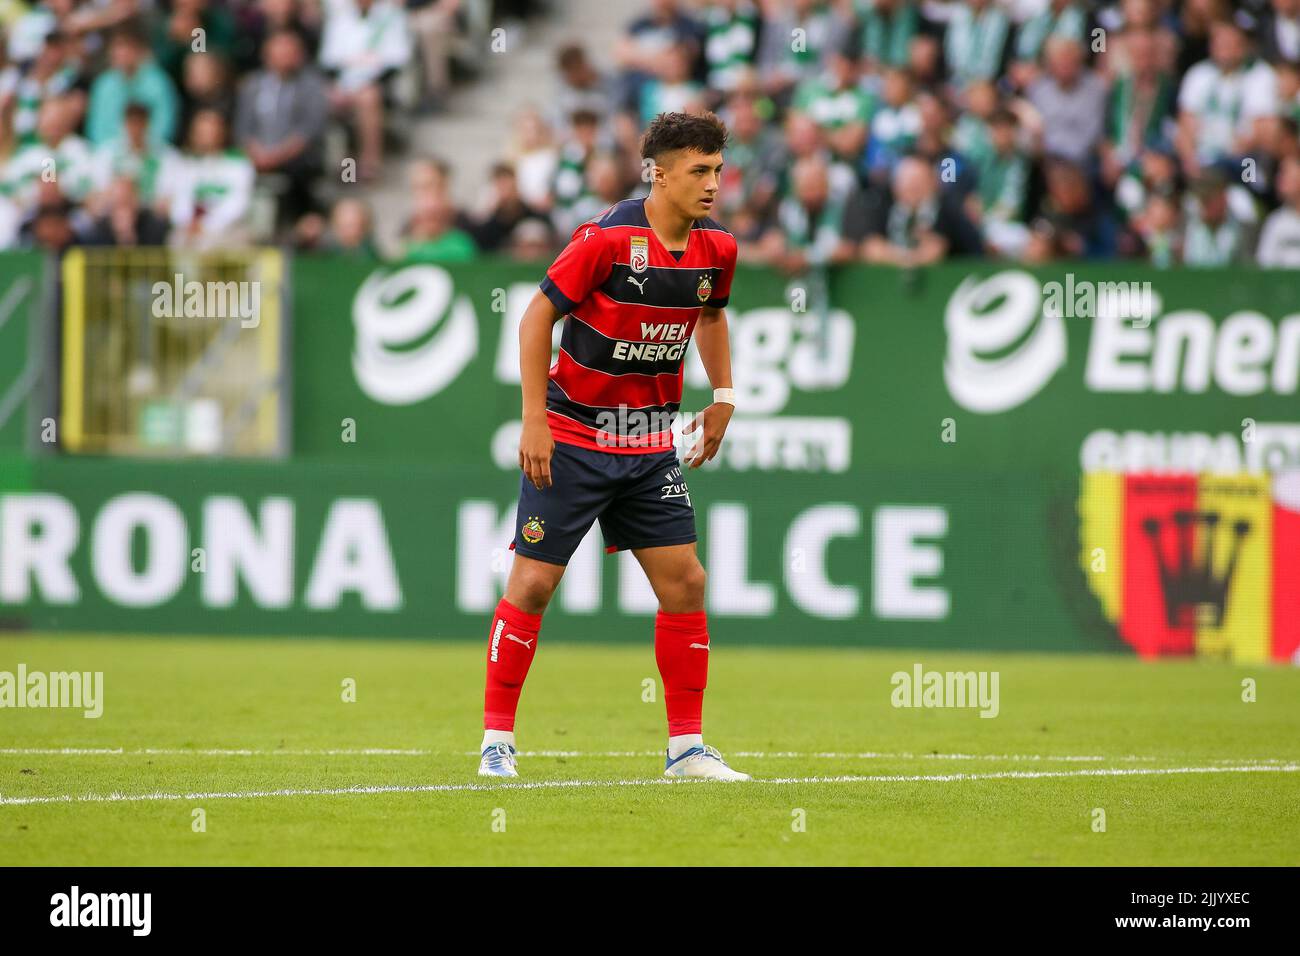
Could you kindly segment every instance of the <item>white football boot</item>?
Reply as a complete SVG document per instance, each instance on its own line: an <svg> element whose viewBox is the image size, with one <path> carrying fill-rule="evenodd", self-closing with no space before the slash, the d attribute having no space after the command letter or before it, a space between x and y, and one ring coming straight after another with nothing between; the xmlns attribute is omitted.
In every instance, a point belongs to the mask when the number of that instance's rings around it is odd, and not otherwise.
<svg viewBox="0 0 1300 956"><path fill-rule="evenodd" d="M517 778L518 774L516 766L516 749L503 741L489 745L482 752L478 775L486 777L494 777Z"/></svg>
<svg viewBox="0 0 1300 956"><path fill-rule="evenodd" d="M675 759L667 756L664 777L698 778L709 779L731 782L751 781L751 775L734 770L728 766L717 749L706 745L701 747L693 747Z"/></svg>

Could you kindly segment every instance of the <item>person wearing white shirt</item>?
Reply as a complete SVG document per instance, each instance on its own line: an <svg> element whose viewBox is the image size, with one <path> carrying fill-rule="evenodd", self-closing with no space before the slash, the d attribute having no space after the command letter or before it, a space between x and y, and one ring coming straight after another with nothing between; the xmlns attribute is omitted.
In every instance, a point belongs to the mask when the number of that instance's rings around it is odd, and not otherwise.
<svg viewBox="0 0 1300 956"><path fill-rule="evenodd" d="M1278 169L1277 190L1285 204L1268 216L1261 231L1256 254L1259 266L1275 268L1300 269L1300 157L1287 157Z"/></svg>
<svg viewBox="0 0 1300 956"><path fill-rule="evenodd" d="M1212 23L1210 33L1210 58L1194 65L1184 76L1178 95L1179 121L1178 148L1186 173L1194 176L1202 166L1245 156L1253 150L1259 137L1257 121L1276 115L1278 111L1275 73L1268 64L1251 56L1248 40L1240 27L1228 19Z"/></svg>
<svg viewBox="0 0 1300 956"><path fill-rule="evenodd" d="M350 117L355 125L359 141L358 176L364 180L373 179L381 166L384 114L382 84L392 73L406 65L412 54L412 42L404 10L391 0L327 0L319 60L322 68L332 76L331 99L335 111Z"/></svg>

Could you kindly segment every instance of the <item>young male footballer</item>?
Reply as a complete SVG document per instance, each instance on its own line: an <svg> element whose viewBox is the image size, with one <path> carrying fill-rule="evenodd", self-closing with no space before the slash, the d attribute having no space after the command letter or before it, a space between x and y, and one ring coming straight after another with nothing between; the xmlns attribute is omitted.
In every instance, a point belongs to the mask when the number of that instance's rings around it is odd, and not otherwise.
<svg viewBox="0 0 1300 956"><path fill-rule="evenodd" d="M480 776L518 777L514 728L520 694L536 649L542 618L570 558L594 521L599 521L607 552L631 550L644 570L660 604L655 621L655 654L664 687L668 724L665 776L739 781L751 778L728 767L717 750L703 744L701 720L709 657L705 604L705 573L696 554L694 513L670 428L681 403L685 350L693 335L715 399L685 430L694 440L685 458L692 469L715 457L734 409L726 313L737 254L735 237L710 217L718 194L727 129L714 114L663 113L652 122L642 138L641 153L653 178L648 198L623 200L577 228L546 274L520 323L523 428L518 452L522 474L511 575L489 631ZM558 361L551 365L553 325L564 320Z"/></svg>

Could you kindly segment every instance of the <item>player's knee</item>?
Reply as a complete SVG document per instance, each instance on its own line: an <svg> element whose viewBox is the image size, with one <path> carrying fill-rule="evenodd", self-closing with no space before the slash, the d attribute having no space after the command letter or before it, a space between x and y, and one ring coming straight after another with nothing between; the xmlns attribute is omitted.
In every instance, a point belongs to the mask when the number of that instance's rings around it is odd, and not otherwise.
<svg viewBox="0 0 1300 956"><path fill-rule="evenodd" d="M507 600L522 611L531 614L541 614L546 610L558 585L558 578L539 569L528 568L519 570L511 576L506 595Z"/></svg>
<svg viewBox="0 0 1300 956"><path fill-rule="evenodd" d="M707 573L701 564L696 562L687 568L680 579L678 600L688 610L703 609L707 585Z"/></svg>

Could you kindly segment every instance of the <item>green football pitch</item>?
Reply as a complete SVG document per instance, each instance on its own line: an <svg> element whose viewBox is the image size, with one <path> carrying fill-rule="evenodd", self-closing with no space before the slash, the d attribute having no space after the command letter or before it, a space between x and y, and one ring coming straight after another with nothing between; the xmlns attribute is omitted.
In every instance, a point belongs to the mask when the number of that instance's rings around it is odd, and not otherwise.
<svg viewBox="0 0 1300 956"><path fill-rule="evenodd" d="M651 645L542 644L520 706L520 782L482 781L477 776L483 643L8 636L0 638L0 671L103 671L103 716L94 720L73 709L0 709L0 865L451 864L757 864L1300 865L1300 673L1292 668L1098 657L715 647L705 711L706 739L757 780L733 785L662 779L663 705ZM990 720L972 709L895 708L891 675L920 664L928 671L997 671L1000 712Z"/></svg>

